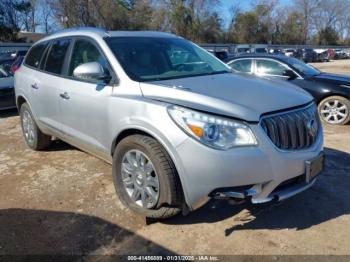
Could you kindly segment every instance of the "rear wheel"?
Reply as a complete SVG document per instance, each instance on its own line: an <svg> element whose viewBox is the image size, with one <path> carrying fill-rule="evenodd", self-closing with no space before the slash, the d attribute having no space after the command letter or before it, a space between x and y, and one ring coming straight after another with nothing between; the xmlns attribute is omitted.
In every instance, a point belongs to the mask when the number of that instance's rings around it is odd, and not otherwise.
<svg viewBox="0 0 350 262"><path fill-rule="evenodd" d="M326 98L322 101L321 102L318 107L319 114L322 120L327 123L333 125L343 125L347 124L350 120L350 101L347 99L343 97L339 96L331 96Z"/></svg>
<svg viewBox="0 0 350 262"><path fill-rule="evenodd" d="M21 125L24 138L28 146L32 149L37 151L40 150L47 148L51 143L51 136L46 136L48 135L43 134L35 122L31 111L27 103L25 103L21 105L20 109L20 113Z"/></svg>
<svg viewBox="0 0 350 262"><path fill-rule="evenodd" d="M150 218L167 218L175 215L180 212L182 204L182 191L178 176L174 165L168 154L162 146L154 139L150 137L142 135L133 135L121 140L115 150L113 158L113 173L114 183L117 194L124 205L136 212Z"/></svg>

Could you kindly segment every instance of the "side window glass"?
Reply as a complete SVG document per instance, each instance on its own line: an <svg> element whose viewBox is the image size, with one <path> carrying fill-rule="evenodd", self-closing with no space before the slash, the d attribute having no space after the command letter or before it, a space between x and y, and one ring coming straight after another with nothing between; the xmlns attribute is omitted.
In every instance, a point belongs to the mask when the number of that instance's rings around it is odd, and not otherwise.
<svg viewBox="0 0 350 262"><path fill-rule="evenodd" d="M31 48L26 58L25 63L26 65L31 66L37 68L39 67L42 55L43 54L48 43L46 42L42 43L41 43Z"/></svg>
<svg viewBox="0 0 350 262"><path fill-rule="evenodd" d="M272 75L283 76L283 74L286 69L284 66L277 62L269 60L264 60L258 59L257 61L256 59L257 74L266 75Z"/></svg>
<svg viewBox="0 0 350 262"><path fill-rule="evenodd" d="M98 62L103 68L106 74L109 74L108 69L108 64L106 60L101 53L97 48L97 47L90 42L85 40L77 40L75 43L70 61L68 75L72 77L73 77L73 75L74 69L78 67L79 65L91 62Z"/></svg>
<svg viewBox="0 0 350 262"><path fill-rule="evenodd" d="M62 70L62 66L63 66L66 54L68 48L70 43L70 39L61 39L59 40L54 40L46 60L45 68L44 69L45 71L57 74L61 74Z"/></svg>
<svg viewBox="0 0 350 262"><path fill-rule="evenodd" d="M251 72L252 60L250 59L243 59L245 60L241 60L235 61L229 64L230 67L236 71L245 73L249 73Z"/></svg>

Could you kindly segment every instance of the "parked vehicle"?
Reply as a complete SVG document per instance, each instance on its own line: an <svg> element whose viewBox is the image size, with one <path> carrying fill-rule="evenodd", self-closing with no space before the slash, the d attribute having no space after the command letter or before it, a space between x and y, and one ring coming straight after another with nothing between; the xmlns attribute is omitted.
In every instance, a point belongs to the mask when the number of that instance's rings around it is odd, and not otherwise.
<svg viewBox="0 0 350 262"><path fill-rule="evenodd" d="M330 61L329 56L329 55L326 49L314 49L315 53L316 51L317 58L317 62L328 62Z"/></svg>
<svg viewBox="0 0 350 262"><path fill-rule="evenodd" d="M0 66L6 70L6 71L10 70L11 66L18 57L24 57L27 51L28 50L20 50L18 51L12 52L8 52L0 54Z"/></svg>
<svg viewBox="0 0 350 262"><path fill-rule="evenodd" d="M281 84L261 79L252 79L232 73L229 67L197 45L171 34L156 32L114 32L95 29L71 29L47 37L34 44L21 67L15 73L16 102L19 109L23 134L27 145L34 150L44 149L50 145L52 137L57 137L113 164L113 175L116 191L123 204L135 211L148 217L163 218L198 208L212 197L222 199L250 200L254 203L285 199L312 186L323 165L322 140L322 127L317 116L317 109L310 95L298 88L285 83L289 88L281 88ZM188 53L183 56L173 56L180 50ZM282 134L286 119L289 132Z"/></svg>
<svg viewBox="0 0 350 262"><path fill-rule="evenodd" d="M7 71L2 68L0 68L0 110L15 108L16 107L13 81L13 77L10 72Z"/></svg>
<svg viewBox="0 0 350 262"><path fill-rule="evenodd" d="M18 70L22 63L24 59L24 56L19 56L13 63L10 68L10 70L12 74L16 74L14 73Z"/></svg>
<svg viewBox="0 0 350 262"><path fill-rule="evenodd" d="M284 50L280 48L272 48L271 50L270 48L268 53L276 55L278 54L279 55L284 55Z"/></svg>
<svg viewBox="0 0 350 262"><path fill-rule="evenodd" d="M295 58L297 58L305 62L305 63L316 62L317 62L317 53L312 49L298 49L295 55Z"/></svg>
<svg viewBox="0 0 350 262"><path fill-rule="evenodd" d="M347 57L346 53L341 49L335 49L334 52L335 52L334 57L334 59L346 59Z"/></svg>
<svg viewBox="0 0 350 262"><path fill-rule="evenodd" d="M287 56L291 56L290 57L294 56L295 52L296 54L296 49L290 48L284 50L284 54Z"/></svg>
<svg viewBox="0 0 350 262"><path fill-rule="evenodd" d="M347 59L349 59L350 57L350 49L344 49L343 51L345 54Z"/></svg>
<svg viewBox="0 0 350 262"><path fill-rule="evenodd" d="M330 48L327 50L327 52L329 60L333 60L335 55L334 49Z"/></svg>
<svg viewBox="0 0 350 262"><path fill-rule="evenodd" d="M218 58L222 61L226 61L224 60L228 59L229 56L227 51L213 51L212 53Z"/></svg>
<svg viewBox="0 0 350 262"><path fill-rule="evenodd" d="M251 51L251 46L247 44L243 44L245 45L237 45L234 49L234 54L237 55L248 53L252 52Z"/></svg>
<svg viewBox="0 0 350 262"><path fill-rule="evenodd" d="M302 88L313 96L318 106L319 115L324 122L335 125L346 125L350 120L350 78L349 76L326 73L320 71L310 65L308 65L297 59L284 56L262 55L245 55L247 56L236 57L227 64L235 71L251 74L266 78L287 80L292 83Z"/></svg>
<svg viewBox="0 0 350 262"><path fill-rule="evenodd" d="M262 54L268 53L268 45L262 44L254 44L256 45L251 45L251 53Z"/></svg>

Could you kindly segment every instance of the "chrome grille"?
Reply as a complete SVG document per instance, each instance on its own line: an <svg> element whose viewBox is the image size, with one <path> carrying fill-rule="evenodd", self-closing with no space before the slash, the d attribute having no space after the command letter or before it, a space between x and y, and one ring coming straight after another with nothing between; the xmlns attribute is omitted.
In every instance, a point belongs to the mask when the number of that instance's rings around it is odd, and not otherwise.
<svg viewBox="0 0 350 262"><path fill-rule="evenodd" d="M320 122L315 104L312 104L306 107L294 110L271 115L263 116L260 123L262 127L268 136L277 148L285 150L299 150L308 148L316 141L320 127Z"/></svg>

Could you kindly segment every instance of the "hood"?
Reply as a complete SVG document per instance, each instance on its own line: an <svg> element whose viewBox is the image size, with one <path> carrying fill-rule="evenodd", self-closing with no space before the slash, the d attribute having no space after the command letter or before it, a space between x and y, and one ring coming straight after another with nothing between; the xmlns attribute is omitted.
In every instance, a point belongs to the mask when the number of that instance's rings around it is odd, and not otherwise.
<svg viewBox="0 0 350 262"><path fill-rule="evenodd" d="M323 73L322 71L322 73L313 77L314 79L314 80L328 83L332 83L342 85L349 85L350 87L350 76L337 74L327 73Z"/></svg>
<svg viewBox="0 0 350 262"><path fill-rule="evenodd" d="M312 101L312 97L307 93L301 89L291 84L280 81L264 80L260 78L237 74L227 73L217 75L192 77L177 79L140 83L140 85L143 95L148 98L171 103L195 109L245 120L254 122L259 121L261 114L302 105Z"/></svg>

